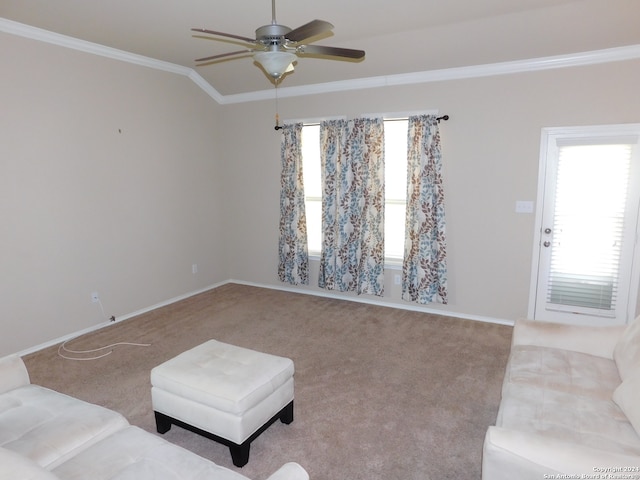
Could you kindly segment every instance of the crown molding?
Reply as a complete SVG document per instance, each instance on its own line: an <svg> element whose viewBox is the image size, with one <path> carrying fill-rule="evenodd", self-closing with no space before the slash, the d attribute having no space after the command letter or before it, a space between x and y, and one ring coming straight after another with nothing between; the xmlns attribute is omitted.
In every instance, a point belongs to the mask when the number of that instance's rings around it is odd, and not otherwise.
<svg viewBox="0 0 640 480"><path fill-rule="evenodd" d="M316 84L294 87L278 87L278 97L281 98L366 89L467 79L485 77L591 65L605 63L640 59L640 45L625 46L599 50L497 63L443 69L365 78ZM274 95L273 89L223 96L223 103L229 104L272 99Z"/></svg>
<svg viewBox="0 0 640 480"><path fill-rule="evenodd" d="M199 74L193 69L190 69L188 76L190 79L219 104L226 104L225 97L221 94Z"/></svg>
<svg viewBox="0 0 640 480"><path fill-rule="evenodd" d="M113 48L60 34L2 18L0 18L0 31L7 33L32 39L68 48L117 60L135 64L182 75L188 76L193 69L168 62L163 61Z"/></svg>
<svg viewBox="0 0 640 480"><path fill-rule="evenodd" d="M472 66L459 67L331 82L292 87L278 87L278 97L283 98L395 86L476 78L599 64L640 59L640 44L591 51ZM274 99L275 94L273 89L238 94L222 95L192 68L186 67L67 36L6 19L0 17L0 31L64 47L164 71L186 76L219 104L233 104Z"/></svg>

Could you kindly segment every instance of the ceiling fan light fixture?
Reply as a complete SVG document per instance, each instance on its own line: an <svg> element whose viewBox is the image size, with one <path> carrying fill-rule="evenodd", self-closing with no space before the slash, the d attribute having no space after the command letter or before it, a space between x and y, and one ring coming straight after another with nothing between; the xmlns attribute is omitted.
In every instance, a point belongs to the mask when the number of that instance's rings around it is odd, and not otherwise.
<svg viewBox="0 0 640 480"><path fill-rule="evenodd" d="M298 54L321 57L333 57L340 59L362 60L365 54L364 50L359 50L326 46L308 45L322 35L329 33L334 28L331 23L321 20L313 20L294 29L278 23L276 19L275 0L271 0L272 8L272 24L262 26L255 30L255 39L239 35L221 32L204 28L191 28L195 32L230 38L245 44L247 49L200 58L195 62L208 62L197 65L202 66L217 62L220 58L239 58L251 52L253 59L274 81L276 87L284 75L293 71Z"/></svg>
<svg viewBox="0 0 640 480"><path fill-rule="evenodd" d="M269 75L275 79L279 79L284 73L291 70L292 64L297 58L295 54L282 51L268 51L264 52L258 52L253 55L254 60L261 65Z"/></svg>

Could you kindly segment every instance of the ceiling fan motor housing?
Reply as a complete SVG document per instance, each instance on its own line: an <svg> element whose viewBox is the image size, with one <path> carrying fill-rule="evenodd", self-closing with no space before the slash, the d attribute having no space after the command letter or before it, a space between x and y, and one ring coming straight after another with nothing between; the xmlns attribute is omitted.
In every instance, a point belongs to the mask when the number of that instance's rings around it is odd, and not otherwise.
<svg viewBox="0 0 640 480"><path fill-rule="evenodd" d="M256 40L263 45L284 45L286 41L286 35L293 30L287 26L276 24L271 24L260 27L255 31L256 35Z"/></svg>

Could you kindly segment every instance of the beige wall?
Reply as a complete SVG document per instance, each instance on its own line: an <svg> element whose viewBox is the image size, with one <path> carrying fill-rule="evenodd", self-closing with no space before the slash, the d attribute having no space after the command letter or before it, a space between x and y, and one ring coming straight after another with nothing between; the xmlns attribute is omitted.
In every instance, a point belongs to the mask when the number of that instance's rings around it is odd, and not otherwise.
<svg viewBox="0 0 640 480"><path fill-rule="evenodd" d="M0 33L0 153L0 213L3 229L0 239L0 303L0 355L21 350L100 324L104 319L98 306L90 302L90 292L99 291L106 315L126 315L230 279L276 287L288 287L277 280L280 153L280 134L273 131L275 102L252 102L222 106L215 103L188 78ZM534 216L514 213L515 200L535 200L541 127L640 122L640 98L637 94L640 61L629 61L587 67L279 99L282 119L438 109L452 118L441 125L447 199L450 305L428 307L475 318L512 320L527 314ZM385 303L407 306L392 280L395 270L388 273ZM317 292L317 262L312 262L312 285L298 290ZM198 263L199 273L192 275L191 264Z"/></svg>
<svg viewBox="0 0 640 480"><path fill-rule="evenodd" d="M98 291L107 316L125 315L228 279L221 188L218 105L188 78L10 35L0 34L0 217L3 226L0 241L0 355L18 351L104 322L99 305L91 303L91 292ZM198 263L199 273L192 274L192 263Z"/></svg>
<svg viewBox="0 0 640 480"><path fill-rule="evenodd" d="M284 99L279 100L280 117L293 119L380 112L393 112L437 109L452 118L441 126L446 195L450 303L446 306L431 304L430 308L468 316L510 321L527 315L530 276L533 245L534 214L515 214L516 200L536 200L541 127L640 122L640 97L636 94L640 76L640 61L630 61L593 66L463 80ZM230 166L228 185L234 186L228 197L234 206L228 219L235 240L230 247L230 273L233 278L248 282L284 287L277 279L277 260L279 173L279 135L273 131L274 101L228 106L225 124L227 156L237 158ZM384 302L414 306L401 300L399 287L393 285L393 275L399 271L388 271ZM317 262L312 262L311 286L297 289L317 291ZM377 297L361 296L368 301Z"/></svg>

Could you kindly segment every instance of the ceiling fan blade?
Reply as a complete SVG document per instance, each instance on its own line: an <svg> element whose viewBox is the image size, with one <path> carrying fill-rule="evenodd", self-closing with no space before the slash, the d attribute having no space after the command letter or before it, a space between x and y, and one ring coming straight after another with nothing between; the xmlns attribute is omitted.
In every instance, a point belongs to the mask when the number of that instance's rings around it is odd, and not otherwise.
<svg viewBox="0 0 640 480"><path fill-rule="evenodd" d="M331 31L334 27L331 23L321 20L314 20L306 24L292 30L285 37L292 42L301 42L309 38Z"/></svg>
<svg viewBox="0 0 640 480"><path fill-rule="evenodd" d="M220 54L207 57L201 58L194 60L197 62L202 62L209 61L220 58L236 55L248 53L252 53L252 50L240 50L242 51L238 51Z"/></svg>
<svg viewBox="0 0 640 480"><path fill-rule="evenodd" d="M362 50L358 50L334 47L313 45L302 45L297 48L297 52L304 54L311 54L332 56L356 59L363 59L366 53Z"/></svg>
<svg viewBox="0 0 640 480"><path fill-rule="evenodd" d="M206 29L202 28L193 28L190 30L197 32L210 34L220 36L232 38L244 41L250 43L256 43L256 39L252 38L221 32Z"/></svg>

